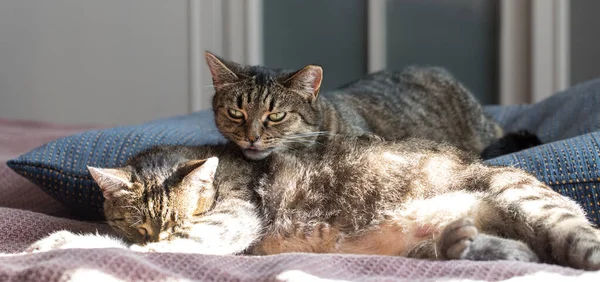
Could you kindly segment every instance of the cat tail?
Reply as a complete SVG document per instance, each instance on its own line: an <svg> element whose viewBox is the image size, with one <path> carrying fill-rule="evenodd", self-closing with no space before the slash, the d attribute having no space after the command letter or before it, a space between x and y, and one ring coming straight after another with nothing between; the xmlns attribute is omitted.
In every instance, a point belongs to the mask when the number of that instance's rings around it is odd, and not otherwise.
<svg viewBox="0 0 600 282"><path fill-rule="evenodd" d="M520 131L506 133L504 136L496 140L485 148L481 154L481 158L485 160L516 152L523 150L543 144L540 140L535 134L530 132L526 130L518 130Z"/></svg>

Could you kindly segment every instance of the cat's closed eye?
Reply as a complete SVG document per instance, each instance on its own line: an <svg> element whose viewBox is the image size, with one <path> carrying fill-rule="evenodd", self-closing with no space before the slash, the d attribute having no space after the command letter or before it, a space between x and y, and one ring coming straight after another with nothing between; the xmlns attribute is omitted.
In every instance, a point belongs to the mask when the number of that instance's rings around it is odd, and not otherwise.
<svg viewBox="0 0 600 282"><path fill-rule="evenodd" d="M268 115L267 117L270 121L274 122L278 122L283 120L285 118L286 114L286 112L279 112L277 113L273 113Z"/></svg>
<svg viewBox="0 0 600 282"><path fill-rule="evenodd" d="M228 109L228 114L231 118L235 119L239 119L237 120L244 118L244 113L238 110L232 109Z"/></svg>

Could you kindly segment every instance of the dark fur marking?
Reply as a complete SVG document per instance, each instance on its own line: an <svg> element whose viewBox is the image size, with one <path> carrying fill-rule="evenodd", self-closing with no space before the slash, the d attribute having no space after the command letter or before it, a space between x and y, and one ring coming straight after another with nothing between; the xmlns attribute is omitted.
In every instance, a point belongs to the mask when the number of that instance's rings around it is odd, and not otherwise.
<svg viewBox="0 0 600 282"><path fill-rule="evenodd" d="M562 251L564 252L563 256L564 262L568 263L566 264L571 264L571 259L569 250L575 246L579 242L580 238L578 238L576 233L572 232L569 232L564 242L563 248Z"/></svg>
<svg viewBox="0 0 600 282"><path fill-rule="evenodd" d="M243 107L243 99L242 95L237 95L236 99L237 107L240 109L244 108Z"/></svg>
<svg viewBox="0 0 600 282"><path fill-rule="evenodd" d="M578 217L574 215L569 213L565 213L561 215L557 220L557 222L560 222L565 221L571 219L577 218Z"/></svg>
<svg viewBox="0 0 600 282"><path fill-rule="evenodd" d="M596 240L597 245L593 247L587 249L584 256L584 259L586 262L589 261L591 256L596 253L600 252L600 242L599 244Z"/></svg>
<svg viewBox="0 0 600 282"><path fill-rule="evenodd" d="M527 201L535 201L542 200L543 198L539 196L531 195L533 196L528 196L521 198L521 200L522 202Z"/></svg>
<svg viewBox="0 0 600 282"><path fill-rule="evenodd" d="M596 233L590 228L588 228L581 226L577 226L576 229L575 233L577 233L582 235L584 234L593 237L595 237Z"/></svg>
<svg viewBox="0 0 600 282"><path fill-rule="evenodd" d="M249 91L246 91L245 93L246 101L246 105L249 105L251 102L251 97L253 93Z"/></svg>
<svg viewBox="0 0 600 282"><path fill-rule="evenodd" d="M224 227L224 222L215 220L207 219L202 219L204 220L200 221L201 223L214 226L220 227Z"/></svg>
<svg viewBox="0 0 600 282"><path fill-rule="evenodd" d="M562 214L553 222L548 225L550 229L552 229L563 222L563 221L572 219L577 217L574 215L569 213L566 213ZM542 223L546 222L546 218L541 218L543 219L538 220Z"/></svg>
<svg viewBox="0 0 600 282"><path fill-rule="evenodd" d="M544 210L549 210L557 208L559 208L559 206L555 204L546 204L540 208Z"/></svg>
<svg viewBox="0 0 600 282"><path fill-rule="evenodd" d="M265 96L268 97L270 97L271 98L269 102L269 110L270 112L274 110L275 99L270 95Z"/></svg>

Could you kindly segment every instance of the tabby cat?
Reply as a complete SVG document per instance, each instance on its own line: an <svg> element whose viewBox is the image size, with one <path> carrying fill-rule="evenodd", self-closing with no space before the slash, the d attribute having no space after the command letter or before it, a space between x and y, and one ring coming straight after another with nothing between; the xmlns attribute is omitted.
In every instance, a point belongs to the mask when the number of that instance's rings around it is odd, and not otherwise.
<svg viewBox="0 0 600 282"><path fill-rule="evenodd" d="M145 152L130 160L126 167L114 169L89 168L104 193L106 218L116 231L133 243L136 249L148 251L172 251L223 254L243 253L270 254L289 252L344 253L393 255L431 259L512 260L550 262L582 269L600 269L600 231L593 228L580 207L571 200L556 193L530 175L518 169L486 166L470 154L450 146L428 141L411 139L394 143L384 141L372 134L354 138L331 137L330 144L304 154L283 154L275 152L263 162L250 163L230 145L199 147L158 147ZM60 235L45 239L56 247ZM40 242L33 249L44 248Z"/></svg>
<svg viewBox="0 0 600 282"><path fill-rule="evenodd" d="M217 127L224 137L238 144L248 158L256 160L265 158L274 151L295 150L324 141L333 134L358 135L365 132L375 133L387 140L397 140L408 137L422 138L440 142L447 142L461 149L479 154L503 134L501 127L483 113L481 106L467 89L443 69L432 67L411 67L402 72L377 72L337 90L324 93L318 99L323 73L321 66L309 65L296 72L272 69L260 66L245 66L223 60L206 51L205 57L212 75L214 88L213 107ZM496 152L500 154L509 152Z"/></svg>

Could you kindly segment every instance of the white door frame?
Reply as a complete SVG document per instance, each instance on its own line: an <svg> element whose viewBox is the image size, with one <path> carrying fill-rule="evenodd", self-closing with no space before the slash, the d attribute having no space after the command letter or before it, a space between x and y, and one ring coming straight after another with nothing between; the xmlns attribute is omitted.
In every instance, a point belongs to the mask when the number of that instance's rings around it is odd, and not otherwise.
<svg viewBox="0 0 600 282"><path fill-rule="evenodd" d="M189 86L189 112L211 108L211 96L214 92L212 85L212 80L204 59L204 51L209 51L228 59L243 64L258 65L263 64L263 49L262 0L246 0L242 1L232 0L188 0L188 28Z"/></svg>
<svg viewBox="0 0 600 282"><path fill-rule="evenodd" d="M371 73L386 69L387 56L386 41L387 32L386 12L387 0L367 0L367 8L368 12L367 17L367 34L368 38L367 57L368 72Z"/></svg>
<svg viewBox="0 0 600 282"><path fill-rule="evenodd" d="M570 5L569 0L532 0L532 26L532 91L533 102L537 102L550 96L557 92L568 88L570 74L569 67L570 62L569 57L569 9Z"/></svg>
<svg viewBox="0 0 600 282"><path fill-rule="evenodd" d="M505 105L537 102L565 89L570 85L569 14L570 0L501 0L500 46L500 102Z"/></svg>

